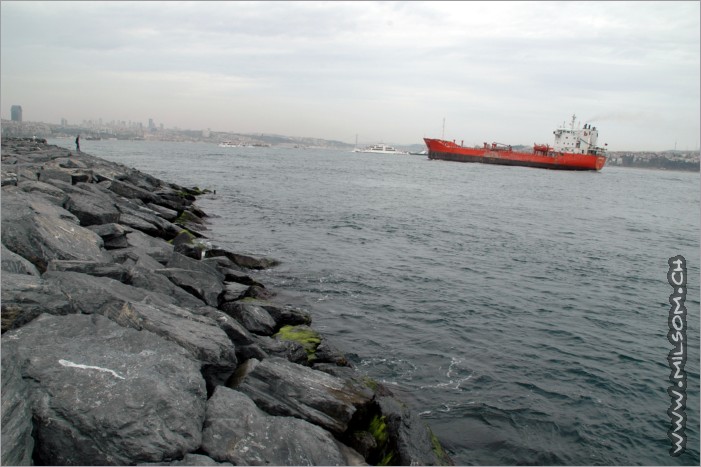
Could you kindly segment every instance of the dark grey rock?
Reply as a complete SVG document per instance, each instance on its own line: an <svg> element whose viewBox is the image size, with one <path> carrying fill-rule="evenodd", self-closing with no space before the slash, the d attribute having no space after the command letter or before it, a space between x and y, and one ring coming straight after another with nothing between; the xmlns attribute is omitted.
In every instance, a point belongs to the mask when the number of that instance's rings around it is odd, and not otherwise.
<svg viewBox="0 0 701 467"><path fill-rule="evenodd" d="M139 330L147 330L166 339L174 342L186 349L204 365L225 373L230 374L236 364L235 347L217 321L190 311L177 305L178 298L127 285L105 277L96 277L74 272L49 271L42 276L49 285L55 285L70 298L70 304L78 311L85 314L101 314L121 325Z"/></svg>
<svg viewBox="0 0 701 467"><path fill-rule="evenodd" d="M129 199L138 199L146 203L154 203L158 204L156 196L151 192L133 185L125 181L116 180L112 180L110 187L110 190L119 195Z"/></svg>
<svg viewBox="0 0 701 467"><path fill-rule="evenodd" d="M254 279L250 276L248 271L232 262L230 259L225 256L211 256L207 253L211 250L211 246L205 250L205 257L200 260L214 267L224 275L224 280L228 282L234 282L251 286L252 285L257 285L263 287L263 284Z"/></svg>
<svg viewBox="0 0 701 467"><path fill-rule="evenodd" d="M178 216L178 211L174 210L152 203L147 203L147 207L148 207L158 213L163 219L173 222Z"/></svg>
<svg viewBox="0 0 701 467"><path fill-rule="evenodd" d="M235 389L247 394L262 409L271 415L294 416L308 421L339 435L345 432L355 412L366 407L371 401L374 394L370 389L360 388L341 379L325 373L272 356L260 362L255 367Z"/></svg>
<svg viewBox="0 0 701 467"><path fill-rule="evenodd" d="M127 238L129 246L138 248L152 257L165 266L170 259L173 252L173 246L164 240L163 239L151 237L139 231L135 231L127 234Z"/></svg>
<svg viewBox="0 0 701 467"><path fill-rule="evenodd" d="M202 449L215 460L228 461L238 465L352 465L351 461L345 456L331 433L306 421L291 417L270 416L260 410L250 398L240 392L224 387L218 387L207 403L206 419L203 432Z"/></svg>
<svg viewBox="0 0 701 467"><path fill-rule="evenodd" d="M197 236L204 236L204 232L208 230L205 224L205 221L191 212L190 212L188 207L180 213L179 217L173 222Z"/></svg>
<svg viewBox="0 0 701 467"><path fill-rule="evenodd" d="M18 184L18 177L16 173L3 170L2 172L0 185L3 186L17 186Z"/></svg>
<svg viewBox="0 0 701 467"><path fill-rule="evenodd" d="M274 357L279 357L294 363L309 366L309 361L308 355L303 345L299 342L288 340L281 340L266 336L255 336L255 341L257 345L267 356ZM253 356L250 358L259 358Z"/></svg>
<svg viewBox="0 0 701 467"><path fill-rule="evenodd" d="M453 465L452 461L442 448L434 450L434 442L439 444L437 439L433 440L430 430L422 419L394 396L378 396L376 401L385 420L389 437L390 444L394 447L397 458L392 460L398 465Z"/></svg>
<svg viewBox="0 0 701 467"><path fill-rule="evenodd" d="M243 294L243 298L250 298L260 300L268 300L272 299L276 294L263 286L256 285L252 285L247 288L247 291Z"/></svg>
<svg viewBox="0 0 701 467"><path fill-rule="evenodd" d="M171 297L174 304L188 308L196 308L205 305L204 301L196 297L175 284L165 276L154 271L163 267L160 264L152 260L156 264L156 268L152 269L147 269L139 265L144 263L140 259L137 263L129 268L129 278L127 282L130 285L148 291ZM144 255L140 258L151 258L147 255Z"/></svg>
<svg viewBox="0 0 701 467"><path fill-rule="evenodd" d="M72 184L76 185L80 183L92 183L93 179L93 175L90 171L76 170L71 173Z"/></svg>
<svg viewBox="0 0 701 467"><path fill-rule="evenodd" d="M177 236L173 238L171 243L176 247L182 245L188 244L189 245L193 245L194 237L190 235L186 230L182 230ZM201 259L201 254L200 257L194 259Z"/></svg>
<svg viewBox="0 0 701 467"><path fill-rule="evenodd" d="M215 321L218 325L235 345L237 361L245 361L252 358L261 359L268 357L268 355L260 346L256 337L248 332L244 327L233 318L214 308L206 306L191 310L195 313L201 314Z"/></svg>
<svg viewBox="0 0 701 467"><path fill-rule="evenodd" d="M48 271L41 277L46 283L57 287L66 295L77 312L87 314L104 314L109 308L119 308L125 303L136 303L149 300L149 302L163 305L174 304L174 299L169 296L130 286L106 277L97 277L76 272L56 271Z"/></svg>
<svg viewBox="0 0 701 467"><path fill-rule="evenodd" d="M51 184L33 180L31 181L24 181L18 185L23 191L44 197L46 199L53 204L63 207L68 199L68 195L61 189Z"/></svg>
<svg viewBox="0 0 701 467"><path fill-rule="evenodd" d="M119 175L116 179L125 182L142 189L151 192L162 186L162 182L156 178L150 175L137 170L129 168L124 173Z"/></svg>
<svg viewBox="0 0 701 467"><path fill-rule="evenodd" d="M328 339L322 338L320 343L317 347L314 356L315 356L314 363L332 363L338 366L351 366L351 365L344 353L328 342Z"/></svg>
<svg viewBox="0 0 701 467"><path fill-rule="evenodd" d="M176 343L187 350L199 361L203 364L214 368L225 373L227 378L234 370L237 363L234 345L223 330L218 326L217 322L205 316L196 314L175 305L162 305L126 302L120 307L108 307L103 314L123 326L127 326L139 330L147 330L168 340Z"/></svg>
<svg viewBox="0 0 701 467"><path fill-rule="evenodd" d="M209 457L201 454L186 454L182 460L172 461L173 462L150 463L141 463L136 465L143 466L232 466L231 462L224 462L220 463Z"/></svg>
<svg viewBox="0 0 701 467"><path fill-rule="evenodd" d="M103 249L103 241L97 234L78 225L77 220L73 214L40 198L23 192L14 187L4 187L2 194L2 242L7 248L29 260L41 272L45 271L48 263L53 259L76 260L110 261L111 257L107 251Z"/></svg>
<svg viewBox="0 0 701 467"><path fill-rule="evenodd" d="M57 168L44 167L39 173L39 181L49 183L54 180L58 180L72 185L72 177L71 172Z"/></svg>
<svg viewBox="0 0 701 467"><path fill-rule="evenodd" d="M262 307L244 302L228 302L223 304L220 309L235 319L245 327L250 332L254 334L265 335L272 335L275 331L276 323L267 311Z"/></svg>
<svg viewBox="0 0 701 467"><path fill-rule="evenodd" d="M168 240L172 239L180 233L181 228L159 216L156 212L143 206L140 206L132 201L125 200L117 202L117 207L125 219L122 223L131 225L148 234L154 236ZM135 218L139 219L144 222L138 222ZM143 226L141 229L137 225Z"/></svg>
<svg viewBox="0 0 701 467"><path fill-rule="evenodd" d="M215 276L219 282L224 282L224 275L209 264L196 259L190 258L175 251L169 260L165 265L169 268L177 268L190 270L199 273Z"/></svg>
<svg viewBox="0 0 701 467"><path fill-rule="evenodd" d="M312 321L311 314L304 310L290 306L280 306L264 301L258 302L251 302L264 308L276 322L276 327L279 328L285 325L309 325Z"/></svg>
<svg viewBox="0 0 701 467"><path fill-rule="evenodd" d="M84 169L88 167L84 162L77 160L74 158L67 157L65 158L59 158L55 160L59 167L63 168L72 169Z"/></svg>
<svg viewBox="0 0 701 467"><path fill-rule="evenodd" d="M75 309L67 297L58 286L52 284L37 276L23 274L3 273L2 278L1 298L2 320L2 332L23 326L44 313L57 314L61 315L75 313Z"/></svg>
<svg viewBox="0 0 701 467"><path fill-rule="evenodd" d="M123 283L127 283L130 276L127 268L122 265L113 263L113 262L108 263L89 261L63 260L51 260L47 267L47 271L66 271L77 272L98 277L107 277Z"/></svg>
<svg viewBox="0 0 701 467"><path fill-rule="evenodd" d="M111 253L115 261L116 262L124 265L129 268L136 267L151 270L151 271L163 268L163 265L155 259L144 249L137 247L128 247L122 249L112 250Z"/></svg>
<svg viewBox="0 0 701 467"><path fill-rule="evenodd" d="M126 248L129 246L127 238L128 233L133 231L117 223L107 223L100 225L93 225L86 227L89 229L98 234L103 240L105 248L109 250L112 249L119 249Z"/></svg>
<svg viewBox="0 0 701 467"><path fill-rule="evenodd" d="M39 276L39 272L34 265L21 256L7 249L3 243L1 253L2 271L15 274L23 274Z"/></svg>
<svg viewBox="0 0 701 467"><path fill-rule="evenodd" d="M204 255L205 250L204 246L200 244L190 243L179 243L173 242L175 251L189 258L197 260L201 260ZM189 237L192 235L188 232L183 231L178 235L181 236L184 234Z"/></svg>
<svg viewBox="0 0 701 467"><path fill-rule="evenodd" d="M82 226L88 226L120 222L120 213L113 202L106 197L96 197L95 194L82 190L80 192L76 190L68 195L69 198L64 206L67 210L74 214L79 219Z"/></svg>
<svg viewBox="0 0 701 467"><path fill-rule="evenodd" d="M223 285L215 275L198 272L194 272L189 270L176 268L165 268L154 271L165 276L175 284L211 306L217 307L219 303L219 296L223 293L224 289Z"/></svg>
<svg viewBox="0 0 701 467"><path fill-rule="evenodd" d="M100 315L81 315L57 316L43 315L28 325L9 332L2 338L2 352L17 352L17 361L23 365L22 372L28 379L35 422L35 462L45 465L127 465L181 458L187 453L195 451L201 445L201 428L204 421L206 397L205 384L200 374L200 365L186 350L151 333L122 327Z"/></svg>
<svg viewBox="0 0 701 467"><path fill-rule="evenodd" d="M142 232L147 235L154 237L163 238L161 229L155 224L135 215L130 214L120 213L119 223L123 225Z"/></svg>
<svg viewBox="0 0 701 467"><path fill-rule="evenodd" d="M166 192L160 191L155 192L156 198L152 203L161 206L179 213L183 211L190 205L192 201L189 201L180 196L175 192L175 191L170 191Z"/></svg>
<svg viewBox="0 0 701 467"><path fill-rule="evenodd" d="M231 260L235 264L244 268L251 269L268 269L279 264L279 261L268 258L257 258L237 253L231 252L218 248L213 248L206 253L208 257L224 256Z"/></svg>
<svg viewBox="0 0 701 467"><path fill-rule="evenodd" d="M248 289L248 286L234 282L224 282L225 289L220 301L223 303L228 302L232 302L244 298L245 294Z"/></svg>
<svg viewBox="0 0 701 467"><path fill-rule="evenodd" d="M263 284L252 278L245 273L229 268L225 268L221 270L224 275L224 280L228 282L234 282L250 286L255 286L264 287Z"/></svg>
<svg viewBox="0 0 701 467"><path fill-rule="evenodd" d="M26 383L22 377L17 357L13 351L6 351L3 347L2 356L2 374L1 378L2 386L2 398L1 425L2 448L0 456L0 464L6 466L33 465L32 455L34 447L32 416L29 400L29 390Z"/></svg>

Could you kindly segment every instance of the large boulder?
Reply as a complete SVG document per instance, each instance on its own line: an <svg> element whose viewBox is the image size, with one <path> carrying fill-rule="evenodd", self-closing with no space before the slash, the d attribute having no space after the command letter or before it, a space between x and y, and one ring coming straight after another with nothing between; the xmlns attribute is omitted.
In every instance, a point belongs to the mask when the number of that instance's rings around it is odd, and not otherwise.
<svg viewBox="0 0 701 467"><path fill-rule="evenodd" d="M116 262L130 268L136 267L146 269L152 271L163 268L163 264L159 262L152 256L148 254L148 251L138 247L129 247L121 249L111 251L111 253L115 261Z"/></svg>
<svg viewBox="0 0 701 467"><path fill-rule="evenodd" d="M272 335L275 331L276 324L274 320L264 308L256 305L245 302L235 302L225 303L220 309L235 319L245 327L250 332L254 334L265 335Z"/></svg>
<svg viewBox="0 0 701 467"><path fill-rule="evenodd" d="M215 276L219 282L223 282L225 277L218 269L211 264L200 260L189 257L174 251L167 264L167 268L176 268L187 269L199 273L203 273Z"/></svg>
<svg viewBox="0 0 701 467"><path fill-rule="evenodd" d="M186 454L182 459L169 462L153 463L140 463L139 466L181 466L185 467L192 466L232 466L231 462L224 462L220 463L207 456L199 454Z"/></svg>
<svg viewBox="0 0 701 467"><path fill-rule="evenodd" d="M135 303L144 301L165 305L175 303L171 297L124 284L111 278L93 276L77 272L67 271L48 271L41 276L45 282L60 289L70 300L77 312L88 314L103 314L107 310L113 307L120 307L127 302Z"/></svg>
<svg viewBox="0 0 701 467"><path fill-rule="evenodd" d="M92 225L87 227L97 234L103 239L104 246L107 250L126 248L129 246L126 235L133 231L117 223L107 223L100 225Z"/></svg>
<svg viewBox="0 0 701 467"><path fill-rule="evenodd" d="M58 180L51 180L50 184L66 193L67 199L64 203L64 207L72 213L79 219L82 226L98 225L102 224L118 222L120 215L114 201L114 195L108 192L97 189L91 184L81 183L74 185Z"/></svg>
<svg viewBox="0 0 701 467"><path fill-rule="evenodd" d="M32 455L34 446L32 415L29 400L29 391L27 383L23 380L17 358L14 352L6 351L3 347L2 356L2 409L1 418L2 430L1 434L3 447L0 456L0 464L7 466L32 465Z"/></svg>
<svg viewBox="0 0 701 467"><path fill-rule="evenodd" d="M2 271L5 272L17 274L23 274L39 276L39 272L34 265L21 256L7 249L3 243L1 249L1 256Z"/></svg>
<svg viewBox="0 0 701 467"><path fill-rule="evenodd" d="M164 219L155 211L130 200L118 200L117 207L121 214L120 222L130 226L150 235L168 240L174 238L181 230L179 227Z"/></svg>
<svg viewBox="0 0 701 467"><path fill-rule="evenodd" d="M308 421L339 435L345 432L356 411L365 409L375 395L370 389L347 383L343 379L290 362L281 358L272 357L255 364L249 365L249 372L238 380L235 389L244 393L253 399L257 405L271 415L294 416Z"/></svg>
<svg viewBox="0 0 701 467"><path fill-rule="evenodd" d="M269 258L258 258L238 253L231 252L220 248L213 248L206 252L208 257L214 257L223 256L227 258L237 265L244 268L260 270L261 269L268 269L279 264L279 261Z"/></svg>
<svg viewBox="0 0 701 467"><path fill-rule="evenodd" d="M278 305L265 301L247 300L248 303L260 306L265 309L276 322L276 327L279 328L286 325L308 325L312 323L311 314L307 311L287 305Z"/></svg>
<svg viewBox="0 0 701 467"><path fill-rule="evenodd" d="M59 287L46 281L41 277L23 274L3 273L2 278L1 298L2 320L2 332L23 326L44 313L63 315L74 313L75 309L66 296Z"/></svg>
<svg viewBox="0 0 701 467"><path fill-rule="evenodd" d="M453 465L452 461L441 445L439 441L420 417L394 396L390 394L379 396L376 401L382 414L381 422L385 425L388 436L388 450L394 450L392 462L398 465Z"/></svg>
<svg viewBox="0 0 701 467"><path fill-rule="evenodd" d="M141 462L160 462L167 459L178 459L200 447L206 400L205 383L200 374L200 365L186 350L151 333L122 327L100 315L79 315L59 316L43 315L28 325L9 332L2 338L2 352L16 352L25 380L29 382L35 425L35 462L44 465L131 465Z"/></svg>
<svg viewBox="0 0 701 467"><path fill-rule="evenodd" d="M172 303L192 310L205 305L204 301L198 298L172 282L165 276L156 272L156 269L151 269L140 266L144 258L151 258L144 254L136 264L129 266L129 278L126 284L161 295L167 295L172 299ZM158 265L155 267L160 268L160 264L153 260L152 261Z"/></svg>
<svg viewBox="0 0 701 467"><path fill-rule="evenodd" d="M64 209L52 204L41 198L20 191L15 187L2 187L2 242L7 248L28 260L41 272L45 272L48 262L53 259L72 260L111 261L111 256L103 247L103 241L97 234L80 226L75 216Z"/></svg>
<svg viewBox="0 0 701 467"><path fill-rule="evenodd" d="M160 238L155 238L143 233L143 232L137 230L127 233L127 241L130 248L134 248L141 252L146 253L160 263L164 265L169 261L172 256L173 250L173 245Z"/></svg>
<svg viewBox="0 0 701 467"><path fill-rule="evenodd" d="M126 326L141 330L147 330L179 345L187 350L199 361L203 364L205 371L212 373L221 374L220 380L225 381L236 367L237 361L234 344L216 322L206 316L194 314L187 310L174 305L167 306L143 303L134 303L126 302L120 307L112 307L105 311L105 315L122 326Z"/></svg>
<svg viewBox="0 0 701 467"><path fill-rule="evenodd" d="M177 268L165 268L154 271L162 274L175 284L211 306L217 307L219 304L219 297L224 291L224 286L214 274L210 274L203 272Z"/></svg>
<svg viewBox="0 0 701 467"><path fill-rule="evenodd" d="M118 263L105 263L90 261L60 260L51 260L47 267L47 271L62 271L77 272L98 277L107 277L126 284L130 276L128 268Z"/></svg>
<svg viewBox="0 0 701 467"><path fill-rule="evenodd" d="M133 287L105 277L96 277L74 272L49 271L43 276L46 281L57 286L70 297L71 303L76 309L85 314L101 314L123 326L141 330L146 330L176 343L191 353L206 369L210 368L225 373L224 380L233 371L237 362L234 345L215 320L180 307L172 297Z"/></svg>
<svg viewBox="0 0 701 467"><path fill-rule="evenodd" d="M112 201L106 198L98 198L92 193L76 190L68 195L69 199L65 204L66 209L78 217L82 226L88 226L115 223L120 222L120 212Z"/></svg>
<svg viewBox="0 0 701 467"><path fill-rule="evenodd" d="M172 222L177 219L178 215L177 211L152 203L147 203L147 207L158 213L162 218L168 221Z"/></svg>
<svg viewBox="0 0 701 467"><path fill-rule="evenodd" d="M109 189L115 193L128 199L138 199L146 203L151 202L157 202L157 197L150 191L137 187L126 181L112 180Z"/></svg>
<svg viewBox="0 0 701 467"><path fill-rule="evenodd" d="M30 181L23 181L17 185L25 192L44 197L46 199L53 204L63 207L65 203L68 199L68 195L62 190L54 185L42 182L32 180Z"/></svg>
<svg viewBox="0 0 701 467"><path fill-rule="evenodd" d="M260 410L250 398L240 392L224 387L218 387L207 403L206 418L203 432L202 449L212 458L219 461L229 461L236 465L360 465L363 461L362 457L347 447L342 446L329 432L306 421L291 417L271 416Z"/></svg>

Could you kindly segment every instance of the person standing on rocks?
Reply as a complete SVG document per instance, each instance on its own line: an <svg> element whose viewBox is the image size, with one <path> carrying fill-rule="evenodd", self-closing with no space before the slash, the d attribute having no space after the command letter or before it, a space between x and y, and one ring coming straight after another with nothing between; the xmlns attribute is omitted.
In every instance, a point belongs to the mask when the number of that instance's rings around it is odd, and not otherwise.
<svg viewBox="0 0 701 467"><path fill-rule="evenodd" d="M80 134L78 134L75 141L76 145L76 148L77 152L80 152L80 144L79 142L80 138Z"/></svg>

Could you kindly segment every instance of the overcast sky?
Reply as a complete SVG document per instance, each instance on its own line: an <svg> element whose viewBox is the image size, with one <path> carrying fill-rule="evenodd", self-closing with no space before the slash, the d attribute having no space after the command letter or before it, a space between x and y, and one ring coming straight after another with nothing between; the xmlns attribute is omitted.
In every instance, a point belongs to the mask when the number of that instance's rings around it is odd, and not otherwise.
<svg viewBox="0 0 701 467"><path fill-rule="evenodd" d="M163 123L165 127L305 136L353 142L402 144L422 143L422 137L441 137L445 118L445 137L471 144L495 141L513 145L552 142L552 131L576 113L578 120L596 125L610 150L657 150L698 148L700 128L700 2L340 2L29 2L1 1L1 114L6 120L14 103L22 106L25 121L80 123L83 119L124 120Z"/></svg>

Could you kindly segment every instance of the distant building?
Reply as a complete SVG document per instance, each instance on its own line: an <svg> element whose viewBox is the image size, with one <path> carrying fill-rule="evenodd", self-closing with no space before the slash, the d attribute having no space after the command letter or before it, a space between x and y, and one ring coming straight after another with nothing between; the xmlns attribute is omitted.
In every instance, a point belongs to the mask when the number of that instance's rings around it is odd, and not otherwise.
<svg viewBox="0 0 701 467"><path fill-rule="evenodd" d="M205 138L209 138L211 133L209 128L202 130L202 137Z"/></svg>
<svg viewBox="0 0 701 467"><path fill-rule="evenodd" d="M63 118L61 118L61 126L64 127L68 126L68 122L67 119Z"/></svg>
<svg viewBox="0 0 701 467"><path fill-rule="evenodd" d="M22 122L22 107L18 105L15 105L11 106L11 121Z"/></svg>
<svg viewBox="0 0 701 467"><path fill-rule="evenodd" d="M156 126L152 118L149 118L148 128L152 130L156 128Z"/></svg>

